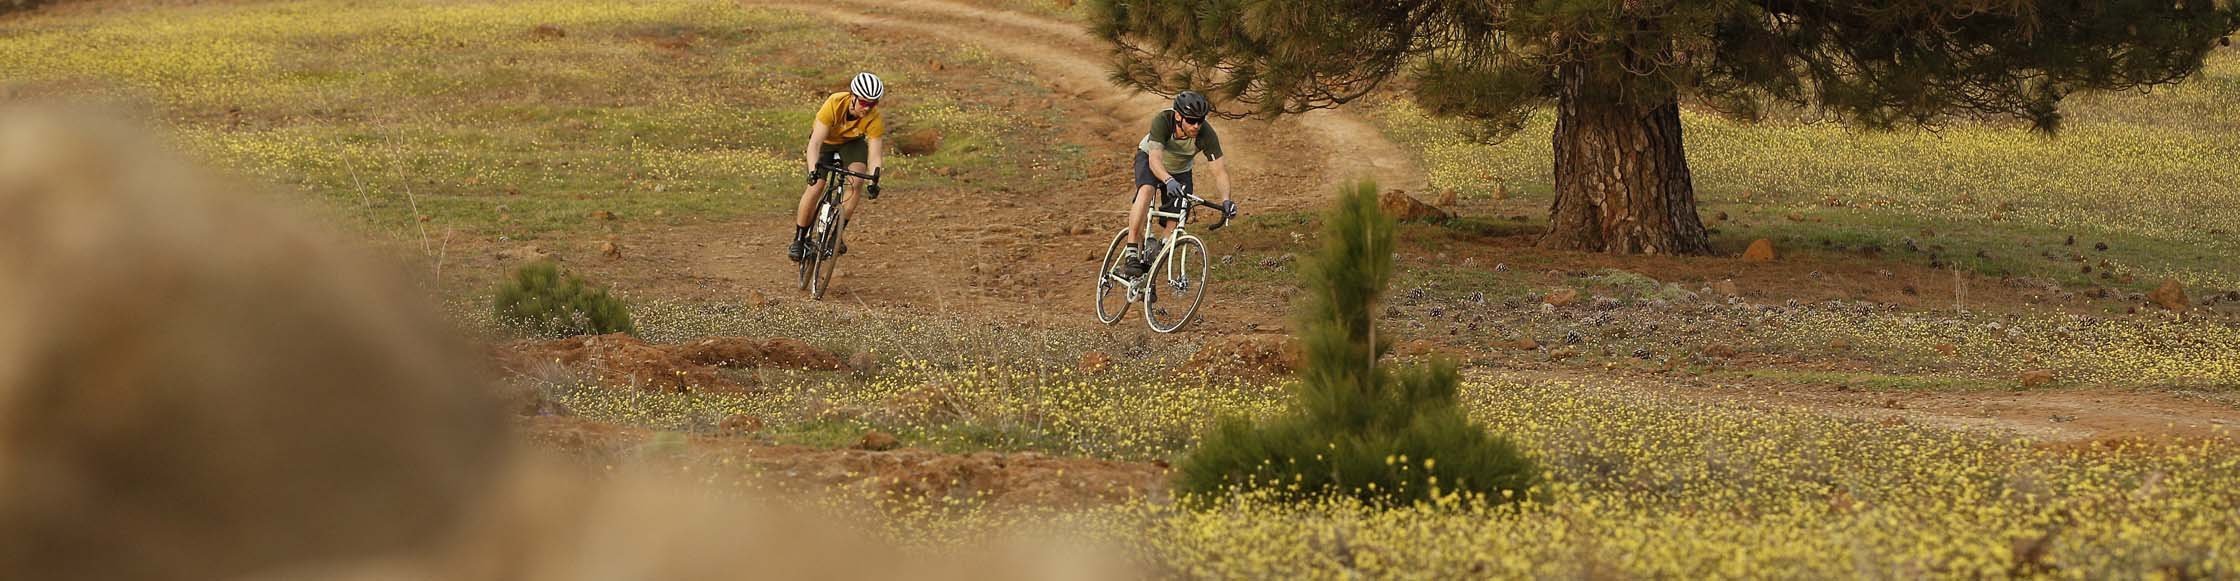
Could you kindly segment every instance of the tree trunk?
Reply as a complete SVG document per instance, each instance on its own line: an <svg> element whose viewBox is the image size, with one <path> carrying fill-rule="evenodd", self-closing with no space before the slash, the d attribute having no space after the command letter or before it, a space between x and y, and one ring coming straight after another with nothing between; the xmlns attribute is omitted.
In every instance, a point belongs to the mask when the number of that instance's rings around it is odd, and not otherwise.
<svg viewBox="0 0 2240 581"><path fill-rule="evenodd" d="M1696 211L1691 178L1685 159L1677 98L1668 91L1652 91L1648 96L1623 82L1610 83L1590 82L1595 76L1582 65L1559 67L1558 118L1553 139L1556 200L1551 210L1550 230L1538 241L1539 248L1629 254L1708 254L1707 234Z"/></svg>

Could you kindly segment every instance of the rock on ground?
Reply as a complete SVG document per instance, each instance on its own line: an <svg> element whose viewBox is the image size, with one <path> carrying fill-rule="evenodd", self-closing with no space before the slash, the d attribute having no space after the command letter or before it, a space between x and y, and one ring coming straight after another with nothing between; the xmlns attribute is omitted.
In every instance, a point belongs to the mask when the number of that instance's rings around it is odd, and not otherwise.
<svg viewBox="0 0 2240 581"><path fill-rule="evenodd" d="M1775 250L1770 240L1761 238L1753 241L1745 251L1741 258L1746 262L1770 262L1776 259Z"/></svg>
<svg viewBox="0 0 2240 581"><path fill-rule="evenodd" d="M1423 221L1433 221L1449 219L1450 215L1444 210L1417 200L1397 189L1385 193L1380 199L1380 207L1384 213L1400 222Z"/></svg>
<svg viewBox="0 0 2240 581"><path fill-rule="evenodd" d="M2147 295L2148 300L2159 306L2172 311L2185 311L2190 305L2184 287L2180 282L2173 278L2168 278L2159 287Z"/></svg>

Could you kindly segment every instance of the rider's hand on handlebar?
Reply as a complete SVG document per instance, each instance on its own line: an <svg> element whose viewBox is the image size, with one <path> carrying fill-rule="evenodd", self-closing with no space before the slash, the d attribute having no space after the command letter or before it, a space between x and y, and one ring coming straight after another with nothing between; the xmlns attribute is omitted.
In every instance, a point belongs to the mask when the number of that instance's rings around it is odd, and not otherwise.
<svg viewBox="0 0 2240 581"><path fill-rule="evenodd" d="M881 190L881 186L877 183L867 184L865 193L869 199L876 199L879 197Z"/></svg>
<svg viewBox="0 0 2240 581"><path fill-rule="evenodd" d="M1225 219L1234 218L1238 213L1238 205L1232 200L1224 200L1221 205L1221 209L1225 216Z"/></svg>
<svg viewBox="0 0 2240 581"><path fill-rule="evenodd" d="M812 169L807 172L806 183L809 184L815 184L819 179L819 171L815 169Z"/></svg>
<svg viewBox="0 0 2240 581"><path fill-rule="evenodd" d="M1172 196L1178 196L1184 193L1184 189L1181 183L1176 178L1170 177L1164 181L1165 194Z"/></svg>

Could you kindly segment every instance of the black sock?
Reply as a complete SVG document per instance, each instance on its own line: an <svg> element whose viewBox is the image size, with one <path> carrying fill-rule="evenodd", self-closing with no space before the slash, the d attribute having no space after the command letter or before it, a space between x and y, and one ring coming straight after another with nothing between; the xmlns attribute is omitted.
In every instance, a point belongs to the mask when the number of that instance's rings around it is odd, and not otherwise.
<svg viewBox="0 0 2240 581"><path fill-rule="evenodd" d="M797 226L796 229L795 240L805 239L808 228L803 226Z"/></svg>

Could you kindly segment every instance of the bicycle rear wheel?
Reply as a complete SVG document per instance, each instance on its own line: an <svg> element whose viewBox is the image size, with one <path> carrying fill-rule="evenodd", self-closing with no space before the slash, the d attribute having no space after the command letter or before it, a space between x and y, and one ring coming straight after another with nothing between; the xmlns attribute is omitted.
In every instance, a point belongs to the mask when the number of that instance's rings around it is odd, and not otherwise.
<svg viewBox="0 0 2240 581"><path fill-rule="evenodd" d="M1116 271L1123 254L1128 230L1122 229L1115 235L1099 267L1095 273L1095 296L1096 314L1099 321L1108 325L1115 323L1124 317L1132 302L1126 284L1116 279Z"/></svg>
<svg viewBox="0 0 2240 581"><path fill-rule="evenodd" d="M1158 257L1146 274L1144 315L1147 323L1155 332L1170 333L1182 328L1192 321L1204 298L1209 280L1209 266L1205 246L1195 237L1186 236L1176 239L1170 252Z"/></svg>

